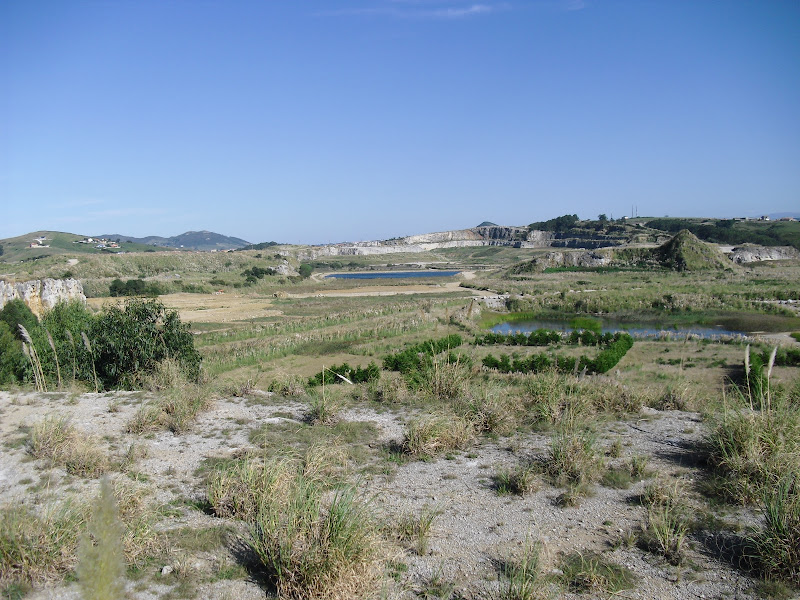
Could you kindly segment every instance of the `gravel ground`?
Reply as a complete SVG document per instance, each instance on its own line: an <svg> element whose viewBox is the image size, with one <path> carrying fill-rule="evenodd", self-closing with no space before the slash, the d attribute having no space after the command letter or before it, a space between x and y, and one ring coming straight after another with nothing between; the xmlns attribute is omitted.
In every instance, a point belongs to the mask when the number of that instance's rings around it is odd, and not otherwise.
<svg viewBox="0 0 800 600"><path fill-rule="evenodd" d="M500 470L543 459L547 451L550 435L529 433L496 440L483 440L473 448L428 462L416 461L366 472L358 477L358 483L373 500L377 511L389 521L402 514L438 509L427 550L420 555L408 547L398 547L396 560L409 568L396 579L387 578L384 597L408 599L424 597L436 580L449 582L456 596L466 599L496 597L499 584L498 563L519 554L528 540L541 541L546 572L557 574L562 554L602 552L608 560L633 570L637 579L635 586L614 596L639 599L756 598L754 580L716 556L713 531L690 533L685 561L679 568L635 546L615 545L628 531L639 531L646 512L637 499L648 483L642 480L623 490L594 485L591 494L573 509L558 505L562 491L542 481L536 490L523 496L498 495L492 479ZM251 445L247 438L252 426L303 419L305 404L256 391L246 398L217 399L185 435L163 432L140 437L125 432L126 425L140 405L153 397L141 392L50 394L0 392L0 505L17 504L41 505L70 493L95 494L98 482L74 477L30 457L23 442L24 429L51 414L66 415L75 427L109 447L109 453L118 455L134 443L147 454L135 466L135 472L153 491L152 500L160 504L205 497L203 475L197 472L205 458L234 456ZM697 445L705 430L699 414L648 409L632 420L602 422L597 430L602 448L618 440L622 443L621 457L605 459L612 464L621 464L634 455L647 455L649 468L656 476L683 480L689 490L706 474L696 463ZM232 547L212 553L198 552L190 556L174 554L162 564L151 566L146 577L128 585L128 597L146 599L174 596L180 580L158 574L164 566L199 574L209 573L224 562L235 563ZM213 581L201 576L188 597L230 599L264 598L265 590L250 579ZM379 434L371 443L375 448L402 438L403 416L362 405L343 412L342 419L373 422ZM164 518L163 529L186 527L201 529L219 525L222 520L186 506L182 503L176 515ZM79 598L75 583L52 583L37 587L29 598ZM757 515L744 510L725 509L724 519L732 526L758 524ZM607 593L575 595L560 590L559 598L612 597ZM700 508L704 505L697 493L691 493Z"/></svg>

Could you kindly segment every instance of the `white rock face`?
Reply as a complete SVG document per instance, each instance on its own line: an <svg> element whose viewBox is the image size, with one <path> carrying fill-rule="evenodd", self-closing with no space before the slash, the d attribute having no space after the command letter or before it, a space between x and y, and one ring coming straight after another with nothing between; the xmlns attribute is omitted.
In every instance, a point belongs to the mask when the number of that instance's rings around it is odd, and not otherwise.
<svg viewBox="0 0 800 600"><path fill-rule="evenodd" d="M738 264L769 260L779 260L796 259L800 258L800 252L792 247L768 247L752 245L744 245L733 249L730 255L731 260Z"/></svg>
<svg viewBox="0 0 800 600"><path fill-rule="evenodd" d="M35 280L18 283L11 283L0 280L0 308L13 299L22 299L37 317L41 317L45 311L52 309L59 302L77 299L85 304L86 298L84 294L82 285L78 280L72 279L63 280L46 278L41 280Z"/></svg>

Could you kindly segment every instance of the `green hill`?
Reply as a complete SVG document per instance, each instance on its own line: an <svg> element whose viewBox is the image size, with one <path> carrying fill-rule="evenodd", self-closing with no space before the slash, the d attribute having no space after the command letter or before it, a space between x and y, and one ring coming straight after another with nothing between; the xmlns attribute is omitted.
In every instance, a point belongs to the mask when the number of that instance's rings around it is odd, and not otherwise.
<svg viewBox="0 0 800 600"><path fill-rule="evenodd" d="M670 240L653 250L653 256L661 266L668 269L681 271L720 270L731 269L731 263L721 253L702 241L689 231L684 229L679 232Z"/></svg>
<svg viewBox="0 0 800 600"><path fill-rule="evenodd" d="M3 253L0 257L0 261L8 263L20 261L37 260L50 256L66 254L92 254L126 252L134 252L162 250L167 248L155 248L137 243L123 242L119 244L119 248L98 248L96 243L80 243L88 237L66 232L44 231L36 231L20 236L0 240L0 244L3 248Z"/></svg>

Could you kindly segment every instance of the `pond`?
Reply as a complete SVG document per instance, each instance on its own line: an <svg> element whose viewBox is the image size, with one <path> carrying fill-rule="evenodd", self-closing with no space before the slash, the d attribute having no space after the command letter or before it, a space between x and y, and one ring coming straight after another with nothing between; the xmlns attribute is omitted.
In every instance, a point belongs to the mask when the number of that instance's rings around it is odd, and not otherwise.
<svg viewBox="0 0 800 600"><path fill-rule="evenodd" d="M624 331L636 338L660 338L668 336L677 339L685 338L687 334L706 339L713 339L723 337L742 337L747 336L749 332L727 329L722 326L714 326L691 324L665 325L627 323L602 320L602 332L613 332ZM549 329L559 331L569 331L573 329L568 321L555 321L533 320L501 323L491 328L491 332L504 334L520 332L527 333L539 329Z"/></svg>
<svg viewBox="0 0 800 600"><path fill-rule="evenodd" d="M335 273L326 275L326 278L346 279L390 279L413 278L446 277L450 277L459 274L461 271L423 270L417 271L402 271L380 272L364 272L342 273Z"/></svg>

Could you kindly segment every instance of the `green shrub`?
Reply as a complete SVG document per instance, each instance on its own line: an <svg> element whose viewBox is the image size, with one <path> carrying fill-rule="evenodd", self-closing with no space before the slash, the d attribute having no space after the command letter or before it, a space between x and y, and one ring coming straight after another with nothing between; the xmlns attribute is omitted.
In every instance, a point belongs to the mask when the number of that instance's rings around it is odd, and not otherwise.
<svg viewBox="0 0 800 600"><path fill-rule="evenodd" d="M30 368L30 363L25 357L22 348L22 342L14 335L6 322L0 320L0 385L5 385L24 381L31 377Z"/></svg>
<svg viewBox="0 0 800 600"><path fill-rule="evenodd" d="M147 282L142 279L130 279L125 282L117 278L113 280L109 286L109 295L113 297L120 297L124 296L131 297L154 297L166 292L163 287L156 282Z"/></svg>
<svg viewBox="0 0 800 600"><path fill-rule="evenodd" d="M93 321L90 336L98 376L106 388L131 387L138 375L154 371L159 363L166 359L177 360L188 380L195 381L199 379L201 358L194 346L194 341L188 325L181 323L176 311L168 311L159 301L130 299L122 307L110 306Z"/></svg>
<svg viewBox="0 0 800 600"><path fill-rule="evenodd" d="M602 351L597 356L590 364L590 370L597 373L605 373L617 365L633 345L633 338L627 334L619 334L618 338Z"/></svg>
<svg viewBox="0 0 800 600"><path fill-rule="evenodd" d="M0 312L0 321L4 322L8 325L9 329L18 340L23 340L19 328L20 323L29 331L36 330L39 322L36 316L32 312L25 302L19 299L12 299L4 305Z"/></svg>
<svg viewBox="0 0 800 600"><path fill-rule="evenodd" d="M411 346L400 352L386 357L383 360L385 369L388 370L398 371L405 374L419 369L423 364L423 357L428 356L433 356L460 346L463 342L462 337L456 334L452 334L437 340L430 340Z"/></svg>
<svg viewBox="0 0 800 600"><path fill-rule="evenodd" d="M380 368L372 362L366 367L351 367L347 362L337 366L327 367L308 380L308 385L313 386L321 385L323 381L327 384L344 382L344 377L353 384L364 383L376 380L380 377Z"/></svg>

